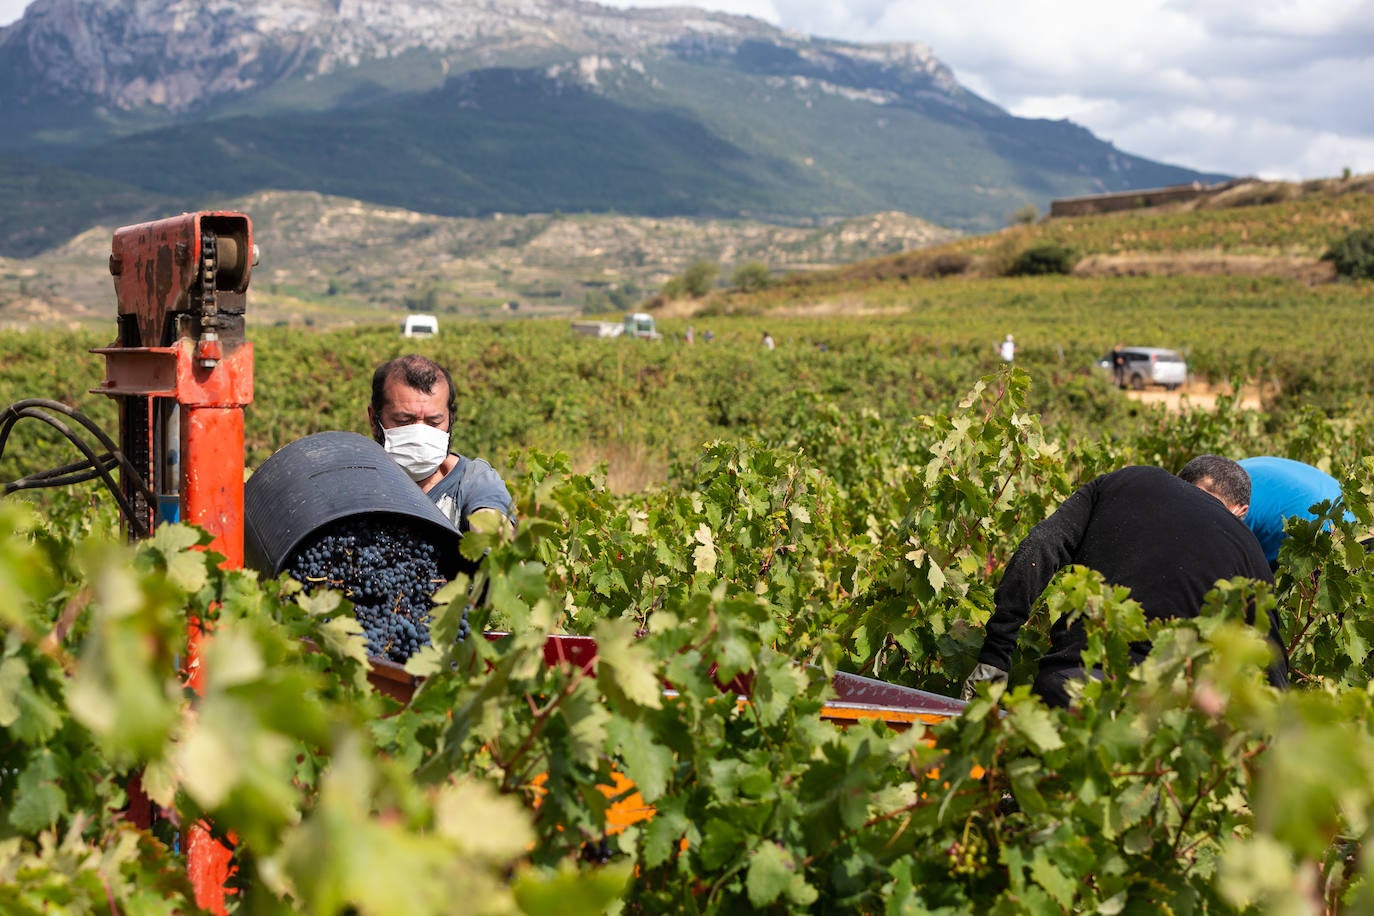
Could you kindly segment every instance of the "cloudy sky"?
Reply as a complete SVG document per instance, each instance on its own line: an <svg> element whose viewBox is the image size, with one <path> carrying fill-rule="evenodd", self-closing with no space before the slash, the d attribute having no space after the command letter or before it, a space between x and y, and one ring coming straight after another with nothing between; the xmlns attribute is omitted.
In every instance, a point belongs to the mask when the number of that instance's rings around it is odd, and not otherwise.
<svg viewBox="0 0 1374 916"><path fill-rule="evenodd" d="M1019 116L1070 119L1127 152L1204 171L1294 180L1374 171L1374 15L1373 0L942 0L702 0L691 5L750 15L810 35L862 42L915 41L928 45L965 86ZM28 0L0 0L0 25L17 19ZM683 0L610 0L616 6L683 6Z"/></svg>

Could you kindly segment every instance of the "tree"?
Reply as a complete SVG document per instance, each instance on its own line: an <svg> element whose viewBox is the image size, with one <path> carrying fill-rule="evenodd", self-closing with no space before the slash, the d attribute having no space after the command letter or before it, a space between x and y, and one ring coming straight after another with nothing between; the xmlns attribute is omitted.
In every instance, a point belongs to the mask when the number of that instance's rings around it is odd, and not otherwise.
<svg viewBox="0 0 1374 916"><path fill-rule="evenodd" d="M682 277L673 277L665 282L661 290L661 295L668 300L676 299L682 297L686 291L684 281Z"/></svg>
<svg viewBox="0 0 1374 916"><path fill-rule="evenodd" d="M683 284L686 293L694 298L700 298L706 295L713 289L720 274L720 269L718 265L705 260L699 260L691 263L682 276Z"/></svg>
<svg viewBox="0 0 1374 916"><path fill-rule="evenodd" d="M759 261L750 261L738 267L732 274L731 281L733 287L743 292L752 292L768 287L772 282L771 272L767 265Z"/></svg>
<svg viewBox="0 0 1374 916"><path fill-rule="evenodd" d="M1013 276L1060 274L1070 274L1077 259L1071 249L1056 243L1043 243L1027 249L1017 256L1008 269L1008 275Z"/></svg>
<svg viewBox="0 0 1374 916"><path fill-rule="evenodd" d="M1338 275L1358 279L1374 279L1374 227L1354 230L1332 246L1321 258L1325 261L1331 261L1334 265Z"/></svg>

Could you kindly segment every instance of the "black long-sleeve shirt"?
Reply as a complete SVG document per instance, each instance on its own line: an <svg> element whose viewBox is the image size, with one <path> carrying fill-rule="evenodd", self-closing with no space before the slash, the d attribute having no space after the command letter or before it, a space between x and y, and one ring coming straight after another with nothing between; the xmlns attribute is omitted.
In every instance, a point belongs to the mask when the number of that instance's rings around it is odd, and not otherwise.
<svg viewBox="0 0 1374 916"><path fill-rule="evenodd" d="M1272 573L1255 536L1212 495L1160 468L1132 466L1097 477L1074 492L1054 513L1033 528L1014 553L994 594L994 609L978 661L1009 671L1020 628L1025 624L1037 599L1061 567L1075 563L1099 571L1108 583L1128 587L1148 619L1195 617L1216 581L1238 576L1273 583ZM1040 663L1042 672L1080 666L1087 638L1080 622L1068 627L1062 619L1051 628L1050 647ZM1276 614L1269 612L1270 638L1278 650L1268 678L1275 686L1287 686L1288 668ZM1137 662L1149 650L1147 645L1132 646Z"/></svg>

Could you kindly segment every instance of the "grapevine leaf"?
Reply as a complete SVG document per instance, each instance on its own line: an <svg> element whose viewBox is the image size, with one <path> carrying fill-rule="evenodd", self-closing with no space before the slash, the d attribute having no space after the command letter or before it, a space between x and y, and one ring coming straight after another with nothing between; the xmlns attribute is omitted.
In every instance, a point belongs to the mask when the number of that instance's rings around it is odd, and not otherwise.
<svg viewBox="0 0 1374 916"><path fill-rule="evenodd" d="M334 615L351 615L349 609L345 607L342 594L334 589L321 589L313 592L296 594L295 600L300 607L309 615L313 617L328 617L332 619Z"/></svg>
<svg viewBox="0 0 1374 916"><path fill-rule="evenodd" d="M573 759L587 766L595 766L604 749L607 732L607 723L613 720L611 714L599 700L589 682L584 680L560 705L560 713L568 724L568 752Z"/></svg>
<svg viewBox="0 0 1374 916"><path fill-rule="evenodd" d="M1052 895L1057 902L1066 910L1072 911L1077 886L1076 882L1064 874L1050 859L1047 851L1042 849L1036 851L1032 858L1030 869L1032 879Z"/></svg>
<svg viewBox="0 0 1374 916"><path fill-rule="evenodd" d="M761 720L770 724L780 720L791 708L805 686L805 676L800 669L790 666L764 666L757 671L751 698L760 715Z"/></svg>
<svg viewBox="0 0 1374 916"><path fill-rule="evenodd" d="M604 620L597 625L596 634L598 658L598 681L607 693L613 692L624 696L627 701L647 708L658 709L662 704L662 687L657 675L653 657L647 647L633 641L634 623L631 619Z"/></svg>
<svg viewBox="0 0 1374 916"><path fill-rule="evenodd" d="M188 524L160 524L155 531L150 542L151 547L167 558L189 549L210 542L207 535Z"/></svg>
<svg viewBox="0 0 1374 916"><path fill-rule="evenodd" d="M7 728L12 737L37 744L47 742L61 730L64 719L64 711L48 694L37 692L27 678L28 667L19 659L14 659L24 671L24 680L21 689L6 697L7 687L0 683L0 727ZM4 711L7 705L12 705L17 714L14 720L6 723ZM0 682L4 682L4 674L0 673Z"/></svg>
<svg viewBox="0 0 1374 916"><path fill-rule="evenodd" d="M214 807L222 802L240 778L245 756L245 736L240 728L230 732L217 727L202 714L196 720L188 735L177 747L175 758L182 773L183 787L201 806Z"/></svg>
<svg viewBox="0 0 1374 916"><path fill-rule="evenodd" d="M1041 762L1034 758L1024 758L1008 762L1006 769L1018 804L1027 812L1044 813L1050 805L1040 791L1038 783L1044 772Z"/></svg>
<svg viewBox="0 0 1374 916"><path fill-rule="evenodd" d="M653 803L662 797L667 788L674 761L673 752L654 740L653 732L641 723L615 717L607 725L607 731L623 759L627 776L631 779L646 802Z"/></svg>
<svg viewBox="0 0 1374 916"><path fill-rule="evenodd" d="M1153 846L1153 836L1149 828L1143 825L1132 828L1125 833L1122 840L1122 847L1124 851L1132 855L1145 855Z"/></svg>
<svg viewBox="0 0 1374 916"><path fill-rule="evenodd" d="M32 689L28 682L29 670L23 659L12 657L0 661L0 728L9 729L18 720L20 713L20 702L25 694Z"/></svg>
<svg viewBox="0 0 1374 916"><path fill-rule="evenodd" d="M715 871L728 863L732 863L740 857L746 836L742 829L720 818L711 818L704 827L700 853L701 863L709 870Z"/></svg>
<svg viewBox="0 0 1374 916"><path fill-rule="evenodd" d="M417 677L429 677L437 673L441 670L443 662L443 656L439 649L431 644L422 646L407 659L403 668L407 673Z"/></svg>
<svg viewBox="0 0 1374 916"><path fill-rule="evenodd" d="M175 797L180 785L175 766L171 760L164 758L146 764L142 774L141 783L144 791L152 801L166 808L171 808L175 802Z"/></svg>
<svg viewBox="0 0 1374 916"><path fill-rule="evenodd" d="M1016 706L1013 714L1010 718L1010 723L1013 729L1027 739L1040 754L1061 748L1064 744L1051 713L1042 706L1030 703L1021 703Z"/></svg>
<svg viewBox="0 0 1374 916"><path fill-rule="evenodd" d="M67 813L67 797L60 787L60 777L55 759L51 753L44 751L36 754L20 774L13 806L8 816L9 822L18 830L35 833L52 826L62 816Z"/></svg>
<svg viewBox="0 0 1374 916"><path fill-rule="evenodd" d="M526 812L509 797L499 795L490 786L470 780L461 780L455 785L445 788L435 803L436 830L457 844L480 846L482 854L498 859L515 858L525 851L533 838Z"/></svg>
<svg viewBox="0 0 1374 916"><path fill-rule="evenodd" d="M230 625L220 625L202 645L207 679L214 689L225 689L259 679L265 671L265 665L259 644L247 634Z"/></svg>
<svg viewBox="0 0 1374 916"><path fill-rule="evenodd" d="M570 867L565 867L552 874L538 873L531 869L522 870L514 882L513 894L525 916L598 916L609 911L622 895L632 874L632 867L629 863L608 865L588 872L582 872Z"/></svg>
<svg viewBox="0 0 1374 916"><path fill-rule="evenodd" d="M318 628L317 634L321 641L321 647L329 654L349 658L363 666L367 665L367 650L363 627L351 614L346 613L332 618Z"/></svg>
<svg viewBox="0 0 1374 916"><path fill-rule="evenodd" d="M771 904L788 891L795 873L795 862L790 852L776 842L764 841L750 858L747 874L746 883L750 904L757 908Z"/></svg>
<svg viewBox="0 0 1374 916"><path fill-rule="evenodd" d="M92 576L92 584L97 603L103 613L116 620L135 613L144 606L143 594L133 569L113 562L103 562Z"/></svg>
<svg viewBox="0 0 1374 916"><path fill-rule="evenodd" d="M710 575L715 572L718 553L711 530L704 522L698 528L694 536L699 546L693 551L694 567L696 572Z"/></svg>
<svg viewBox="0 0 1374 916"><path fill-rule="evenodd" d="M149 665L145 641L137 631L112 626L104 629L100 637L92 637L83 653L83 663L67 686L66 699L72 715L95 734L105 739L112 748L130 752L143 757L151 757L158 753L178 714L178 706L170 695L169 686Z"/></svg>
<svg viewBox="0 0 1374 916"><path fill-rule="evenodd" d="M691 825L681 810L682 800L669 798L665 804L661 804L656 808L655 815L644 827L644 864L649 868L657 868L669 860L678 850Z"/></svg>
<svg viewBox="0 0 1374 916"><path fill-rule="evenodd" d="M168 579L176 586L188 594L195 594L207 584L209 576L206 566L206 555L200 552L183 551L165 555Z"/></svg>
<svg viewBox="0 0 1374 916"><path fill-rule="evenodd" d="M946 577L944 572L937 563L932 561L928 563L927 574L928 580L933 591L936 593L942 592L946 582Z"/></svg>
<svg viewBox="0 0 1374 916"><path fill-rule="evenodd" d="M1295 900L1291 908L1279 907L1273 897L1281 897L1301 886L1302 880L1294 871L1293 861L1286 847L1271 837L1261 836L1232 844L1223 855L1217 886L1222 894L1238 911L1254 909L1257 901L1271 895L1269 911L1298 913L1311 908Z"/></svg>
<svg viewBox="0 0 1374 916"><path fill-rule="evenodd" d="M1154 809L1158 796L1158 789L1150 783L1142 782L1126 786L1116 797L1114 807L1119 815L1121 825L1125 827L1133 826L1148 816Z"/></svg>

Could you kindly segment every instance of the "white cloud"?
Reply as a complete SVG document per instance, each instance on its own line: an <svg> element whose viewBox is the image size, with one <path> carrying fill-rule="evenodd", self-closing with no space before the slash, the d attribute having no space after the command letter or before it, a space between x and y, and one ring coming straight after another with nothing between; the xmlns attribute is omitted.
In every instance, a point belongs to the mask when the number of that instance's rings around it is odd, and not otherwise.
<svg viewBox="0 0 1374 916"><path fill-rule="evenodd" d="M7 25L20 18L24 10L28 5L31 0L0 0L0 26Z"/></svg>
<svg viewBox="0 0 1374 916"><path fill-rule="evenodd" d="M1374 79L1374 0L1014 0L968 0L962 3L914 2L910 0L772 0L762 19L809 34L854 41L918 41L928 45L966 87L1022 117L1068 118L1130 153L1207 171L1289 178L1328 177L1348 169L1374 173L1374 107L1365 100ZM707 8L747 12L733 0L703 0ZM632 5L676 5L675 0L639 0Z"/></svg>

